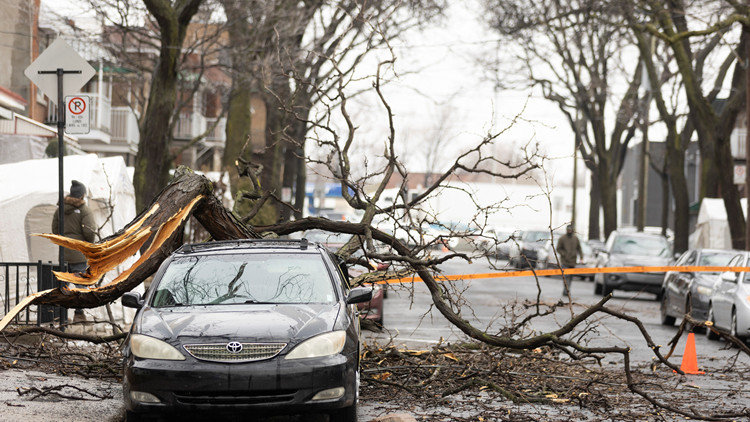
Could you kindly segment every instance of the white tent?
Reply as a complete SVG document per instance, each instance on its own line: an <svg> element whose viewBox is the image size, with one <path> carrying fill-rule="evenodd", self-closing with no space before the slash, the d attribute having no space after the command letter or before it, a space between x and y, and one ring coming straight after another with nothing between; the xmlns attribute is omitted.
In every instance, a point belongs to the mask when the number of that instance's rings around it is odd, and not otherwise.
<svg viewBox="0 0 750 422"><path fill-rule="evenodd" d="M701 203L696 224L695 230L690 237L690 246L694 248L703 248L732 249L731 239L725 206L723 200L719 198L704 198ZM745 210L747 202L745 198L741 199L742 209Z"/></svg>
<svg viewBox="0 0 750 422"><path fill-rule="evenodd" d="M58 200L58 158L24 161L0 166L0 213L3 217L3 222L0 226L0 262L59 262L59 248L46 239L30 235L34 233L50 233L53 214ZM118 231L135 218L135 193L123 157L100 158L93 154L66 156L64 160L64 187L66 196L72 180L77 180L86 185L88 192L86 199L98 229L100 238L104 238ZM118 303L113 310L116 317L122 319L132 318L132 312L126 312ZM106 283L135 261L131 259L119 268L105 275ZM96 319L104 318L104 310L95 310Z"/></svg>

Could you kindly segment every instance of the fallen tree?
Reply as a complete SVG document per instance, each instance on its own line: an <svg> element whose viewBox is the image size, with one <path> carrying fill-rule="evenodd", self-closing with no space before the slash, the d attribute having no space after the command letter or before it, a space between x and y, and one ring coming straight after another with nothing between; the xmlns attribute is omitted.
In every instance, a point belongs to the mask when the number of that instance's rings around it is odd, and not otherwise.
<svg viewBox="0 0 750 422"><path fill-rule="evenodd" d="M180 169L172 181L135 220L112 236L92 244L46 234L42 235L57 244L82 251L89 258L89 269L79 274L57 273L57 278L64 282L95 286L104 273L138 251L143 251L137 262L106 285L88 289L63 286L31 295L0 321L0 330L4 329L21 308L34 304L59 305L76 308L87 308L105 305L137 286L155 272L163 260L182 244L183 229L189 216L194 216L213 240L223 240L285 235L313 229L354 235L337 253L343 258L355 262L354 252L362 250L364 257L390 262L399 274L414 274L426 284L435 309L470 338L496 348L511 350L530 350L547 347L576 361L586 359L601 361L601 355L621 355L623 372L628 390L645 398L653 405L693 419L723 419L750 415L747 409L727 410L719 414L674 407L643 389L634 375L628 346L589 347L586 342L592 320L601 315L608 315L628 322L635 327L653 352L658 364L682 374L680 369L665 358L641 321L632 316L606 306L610 296L576 314L570 301L546 305L540 300L541 288L537 279L537 301L527 307L528 314L517 320L512 320L499 329L478 326L463 316L471 309L452 284L440 278L440 264L451 259L473 260L482 256L452 251L435 259L429 249L443 244L443 239L410 235L415 244L400 240L395 234L399 230L420 230L424 223L438 222L439 218L424 205L426 199L447 188L447 181L458 174L482 173L503 179L512 179L531 175L542 166L543 160L533 147L522 162L503 161L487 151L504 131L488 134L460 155L419 194L409 197L402 195L389 205L378 205L392 175L400 175L405 184L409 174L398 157L393 113L380 88L380 70L393 62L382 62L374 79L374 87L389 123L381 166L371 174L356 175L358 164L352 164L351 148L356 139L356 127L347 110L347 100L344 78L340 79L337 103L329 106L329 116L337 109L345 123L343 133L326 118L308 122L319 134L310 140L316 142L320 156L309 158L310 165L322 166L341 185L344 198L351 207L363 213L359 222L334 221L320 218L305 218L262 227L250 227L245 224L253 215L237 217L223 207L212 194L210 181L186 169ZM244 193L243 197L253 202L252 210L258 211L265 201L281 201L258 182L259 165L238 160L238 174L251 180L254 191ZM554 330L541 333L523 329L532 325L535 320L552 314L560 308L568 310L570 317ZM487 221L486 216L502 207L502 197L498 203L478 208L477 215L471 216L471 222ZM387 230L374 222L377 216L385 219L394 230ZM470 238L469 234L453 230L447 237ZM486 225L478 224L481 234Z"/></svg>

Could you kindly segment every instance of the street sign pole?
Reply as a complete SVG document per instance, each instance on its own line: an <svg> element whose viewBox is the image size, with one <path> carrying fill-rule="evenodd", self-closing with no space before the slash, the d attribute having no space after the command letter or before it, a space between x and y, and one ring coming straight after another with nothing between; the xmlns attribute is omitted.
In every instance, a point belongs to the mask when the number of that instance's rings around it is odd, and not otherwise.
<svg viewBox="0 0 750 422"><path fill-rule="evenodd" d="M64 236L64 163L64 140L65 118L65 106L63 98L63 78L65 74L80 74L82 70L64 70L62 67L52 71L39 70L38 74L57 74L57 90L58 120L57 124L58 136L58 186L59 190L58 201L58 215L59 219L58 232L61 236ZM59 245L59 270L64 272L64 248Z"/></svg>

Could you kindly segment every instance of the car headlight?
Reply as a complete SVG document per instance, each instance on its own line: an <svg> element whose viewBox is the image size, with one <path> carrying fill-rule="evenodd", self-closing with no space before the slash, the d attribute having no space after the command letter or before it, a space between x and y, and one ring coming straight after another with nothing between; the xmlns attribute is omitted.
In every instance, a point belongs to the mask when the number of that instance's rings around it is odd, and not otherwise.
<svg viewBox="0 0 750 422"><path fill-rule="evenodd" d="M696 289L696 293L703 296L711 296L712 292L712 288L704 286L697 286Z"/></svg>
<svg viewBox="0 0 750 422"><path fill-rule="evenodd" d="M137 357L147 359L174 360L185 360L185 356L176 349L176 348L165 342L149 336L138 334L132 334L130 337L130 347L133 354Z"/></svg>
<svg viewBox="0 0 750 422"><path fill-rule="evenodd" d="M346 335L345 331L336 331L327 333L308 339L297 346L286 356L286 359L301 359L327 356L340 353L343 349L346 339Z"/></svg>

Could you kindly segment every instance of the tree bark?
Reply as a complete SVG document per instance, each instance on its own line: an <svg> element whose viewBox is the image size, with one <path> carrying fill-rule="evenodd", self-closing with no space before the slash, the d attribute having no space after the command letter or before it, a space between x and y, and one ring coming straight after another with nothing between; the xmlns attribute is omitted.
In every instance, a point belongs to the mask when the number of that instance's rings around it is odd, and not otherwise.
<svg viewBox="0 0 750 422"><path fill-rule="evenodd" d="M173 5L169 0L143 0L146 6L158 24L160 32L160 49L159 58L151 80L149 100L140 134L139 146L136 158L133 184L136 192L136 209L141 210L154 199L159 191L168 183L170 170L173 160L169 148L172 139L171 122L176 102L179 64L182 48L188 24L197 11L202 0L176 0Z"/></svg>
<svg viewBox="0 0 750 422"><path fill-rule="evenodd" d="M591 171L591 178L590 200L589 207L589 239L594 240L601 240L600 225L601 192L599 185L600 185L596 172Z"/></svg>

